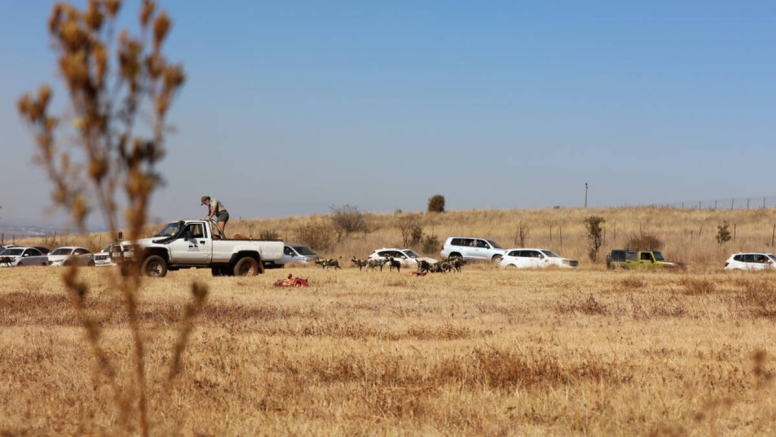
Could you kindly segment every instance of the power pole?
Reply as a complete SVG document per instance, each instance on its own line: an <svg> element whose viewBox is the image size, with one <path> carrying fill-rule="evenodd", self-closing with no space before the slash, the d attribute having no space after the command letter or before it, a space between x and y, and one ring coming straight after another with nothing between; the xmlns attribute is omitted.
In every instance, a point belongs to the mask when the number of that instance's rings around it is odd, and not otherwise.
<svg viewBox="0 0 776 437"><path fill-rule="evenodd" d="M587 208L588 190L588 184L586 181L585 186L585 197L584 206L585 210Z"/></svg>

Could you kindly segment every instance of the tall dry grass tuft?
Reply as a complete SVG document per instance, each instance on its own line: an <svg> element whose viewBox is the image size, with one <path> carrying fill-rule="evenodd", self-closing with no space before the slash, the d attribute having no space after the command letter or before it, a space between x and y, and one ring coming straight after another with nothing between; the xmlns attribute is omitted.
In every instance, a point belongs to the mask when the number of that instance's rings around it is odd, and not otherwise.
<svg viewBox="0 0 776 437"><path fill-rule="evenodd" d="M48 29L57 59L58 71L64 81L70 100L70 106L58 116L49 113L53 94L51 86L41 85L36 94L25 93L17 102L18 111L31 130L37 144L36 162L43 166L54 186L52 201L69 213L75 226L83 233L91 212L100 211L113 236L122 222L126 224L130 240L141 237L145 227L152 194L163 179L155 167L165 154L164 137L169 128L166 121L171 104L185 81L183 66L169 63L161 50L172 25L169 15L152 0L143 0L139 15L139 35L133 35L126 28L116 34L117 18L122 3L118 0L90 0L82 11L69 3L55 3L48 24ZM102 346L102 329L95 315L87 309L91 284L80 277L78 267L74 266L63 273L62 279L101 371L112 387L117 414L116 428L123 431L131 429L135 420L143 435L149 434L147 377L145 343L140 324L139 304L141 279L137 268L126 275L106 273L105 277L112 289L120 290L133 344L133 390L126 391L117 377L116 364ZM192 286L193 303L187 306L180 335L175 343L169 380L180 372L180 358L191 331L191 320L202 307L208 290L195 282ZM140 116L150 120L146 126L139 123Z"/></svg>

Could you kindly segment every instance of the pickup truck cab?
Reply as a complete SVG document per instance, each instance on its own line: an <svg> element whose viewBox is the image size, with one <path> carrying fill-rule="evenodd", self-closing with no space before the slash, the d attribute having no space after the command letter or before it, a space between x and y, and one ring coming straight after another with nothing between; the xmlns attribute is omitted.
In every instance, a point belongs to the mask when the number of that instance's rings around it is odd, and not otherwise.
<svg viewBox="0 0 776 437"><path fill-rule="evenodd" d="M682 267L679 264L666 261L661 252L652 250L627 250L612 250L607 257L607 268L614 269L618 267L629 269L642 269L665 268Z"/></svg>
<svg viewBox="0 0 776 437"><path fill-rule="evenodd" d="M284 246L283 241L272 241L245 239L222 239L214 236L212 222L205 220L181 220L168 223L153 237L130 242L116 242L111 249L111 257L114 262L121 265L123 273L128 273L129 269L139 267L142 274L154 277L163 277L170 271L186 268L210 268L213 276L241 276L256 275L264 271L263 262L281 260Z"/></svg>

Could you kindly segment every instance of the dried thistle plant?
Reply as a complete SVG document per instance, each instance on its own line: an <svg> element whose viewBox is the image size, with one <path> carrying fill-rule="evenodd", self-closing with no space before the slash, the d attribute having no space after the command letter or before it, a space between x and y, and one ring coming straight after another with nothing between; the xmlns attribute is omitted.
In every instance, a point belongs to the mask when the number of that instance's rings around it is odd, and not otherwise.
<svg viewBox="0 0 776 437"><path fill-rule="evenodd" d="M116 24L121 0L90 0L83 11L68 3L56 3L48 22L52 47L57 56L57 66L69 98L69 103L61 115L51 115L53 92L49 85L41 85L36 94L25 93L17 102L18 111L31 130L37 146L35 161L44 167L54 186L52 197L54 204L66 210L80 231L85 233L88 216L95 210L100 212L114 236L122 219L131 240L139 238L147 221L149 200L163 179L155 167L165 155L164 136L168 129L166 118L172 103L186 80L182 65L169 63L161 51L172 25L170 17L151 0L143 0L139 15L139 33L135 36L125 29L116 34ZM143 342L137 315L138 293L141 278L136 268L127 275L109 274L109 283L123 294L134 345L133 382L137 388L136 399L127 399L118 388L115 367L100 344L100 326L86 313L85 304L90 285L79 278L78 266L74 265L62 276L102 372L112 384L119 411L119 425L126 426L135 411L143 435L148 435L149 429ZM192 327L191 322L204 303L208 288L195 283L192 287L193 303L187 306L179 337L173 348L173 361L168 380L172 380L180 369L179 361Z"/></svg>

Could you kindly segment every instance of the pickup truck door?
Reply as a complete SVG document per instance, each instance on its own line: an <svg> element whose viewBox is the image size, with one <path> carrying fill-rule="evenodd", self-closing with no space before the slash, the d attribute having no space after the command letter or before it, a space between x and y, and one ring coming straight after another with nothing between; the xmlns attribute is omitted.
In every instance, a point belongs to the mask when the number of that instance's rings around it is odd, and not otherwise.
<svg viewBox="0 0 776 437"><path fill-rule="evenodd" d="M205 265L209 264L212 257L212 241L209 237L202 224L194 223L190 223L180 235L180 237L170 243L169 247L174 265Z"/></svg>

